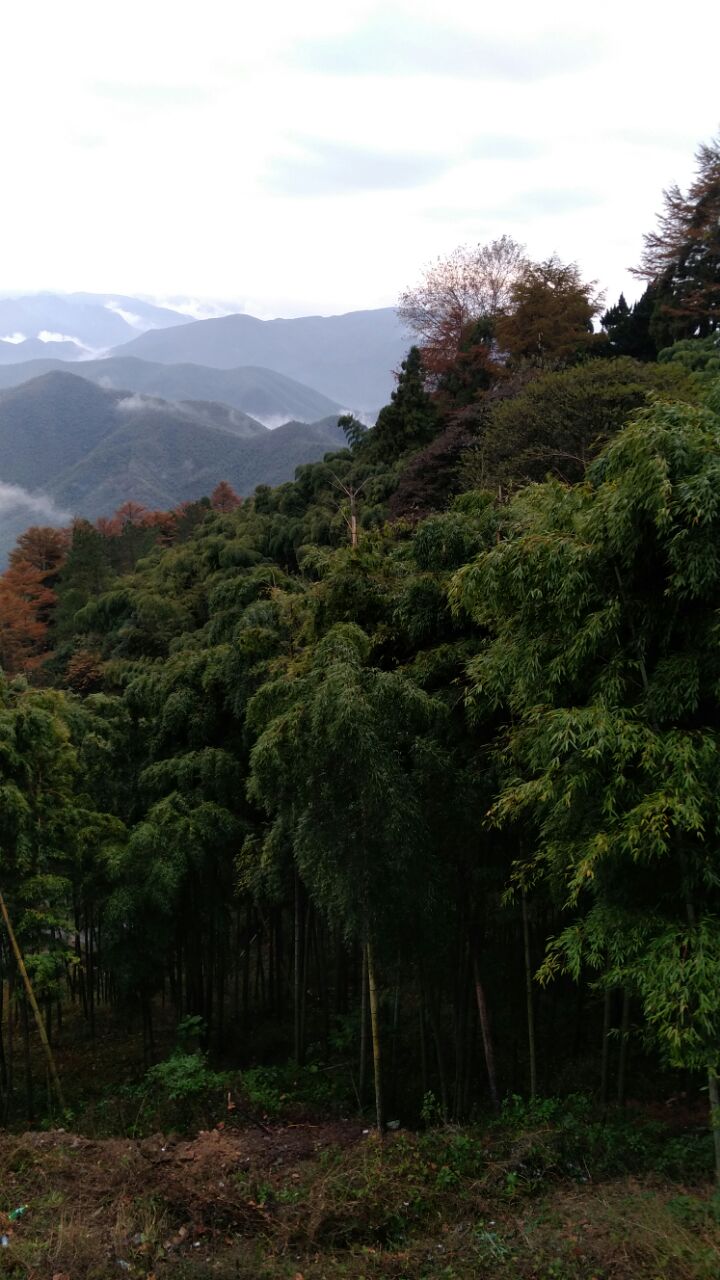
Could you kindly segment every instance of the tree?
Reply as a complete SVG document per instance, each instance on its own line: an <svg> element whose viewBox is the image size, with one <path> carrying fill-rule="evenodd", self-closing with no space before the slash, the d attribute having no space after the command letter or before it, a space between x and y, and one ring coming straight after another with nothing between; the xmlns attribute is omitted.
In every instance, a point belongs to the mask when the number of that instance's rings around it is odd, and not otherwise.
<svg viewBox="0 0 720 1280"><path fill-rule="evenodd" d="M607 336L607 354L616 357L626 356L643 361L654 361L657 357L658 349L651 330L653 317L657 301L657 291L654 285L650 283L639 300L629 307L622 292L617 303L601 316L601 324Z"/></svg>
<svg viewBox="0 0 720 1280"><path fill-rule="evenodd" d="M368 433L368 428L351 414L347 414L341 416L338 420L337 426L343 431L349 446L352 450L356 450L363 442L366 438Z"/></svg>
<svg viewBox="0 0 720 1280"><path fill-rule="evenodd" d="M381 410L366 447L367 454L386 463L394 461L404 453L428 444L438 431L438 413L425 387L424 365L421 350L414 345L402 363L397 386L391 397L391 402Z"/></svg>
<svg viewBox="0 0 720 1280"><path fill-rule="evenodd" d="M612 442L590 470L588 484L571 490L551 484L524 491L511 509L506 537L457 578L455 592L479 623L490 628L493 641L471 666L476 698L485 706L504 705L509 718L504 785L493 813L498 822L529 823L534 837L529 852L515 863L518 883L556 886L576 918L550 945L544 973L565 969L578 977L584 964L596 969L604 986L623 986L637 997L663 1056L674 1065L708 1071L712 1096L716 1097L720 1055L720 907L717 833L720 829L720 660L716 640L716 608L720 579L720 404L717 389L705 407L655 402ZM720 1116L712 1110L720 1174Z"/></svg>
<svg viewBox="0 0 720 1280"><path fill-rule="evenodd" d="M651 392L694 399L695 391L679 367L674 370L625 358L610 361L594 360L568 369L556 370L534 377L513 396L492 395L486 400L484 420L464 459L465 484L506 490L543 479L550 474L572 483L582 478L589 463L625 424L631 412L645 404Z"/></svg>
<svg viewBox="0 0 720 1280"><path fill-rule="evenodd" d="M25 561L17 561L0 578L0 668L7 674L27 673L42 661L48 629L48 615L57 598L45 582L46 574Z"/></svg>
<svg viewBox="0 0 720 1280"><path fill-rule="evenodd" d="M30 565L47 576L56 574L63 565L70 540L70 534L68 530L51 527L32 526L17 538L15 546L10 554L10 565L14 566L22 562Z"/></svg>
<svg viewBox="0 0 720 1280"><path fill-rule="evenodd" d="M413 908L404 891L408 875L416 881L421 871L424 838L422 808L418 803L418 786L433 750L423 739L440 709L407 678L372 667L368 637L355 624L337 624L321 639L304 670L288 681L286 675L262 688L249 707L249 722L259 733L251 757L250 792L273 820L268 840L289 831L300 877L319 906L366 949L372 1020L378 1129L384 1128L383 1090L377 996L377 955L395 937L402 912Z"/></svg>
<svg viewBox="0 0 720 1280"><path fill-rule="evenodd" d="M426 369L432 376L441 374L459 353L468 326L480 320L492 320L506 311L510 304L512 288L527 266L523 247L506 234L487 245L461 246L446 258L441 258L425 269L417 286L408 289L400 296L397 313L419 340Z"/></svg>
<svg viewBox="0 0 720 1280"><path fill-rule="evenodd" d="M571 362L588 353L598 344L593 328L593 318L599 314L601 299L595 292L595 282L585 283L576 264L563 264L556 255L543 262L529 264L510 287L508 312L498 318L496 329L497 340L501 350L514 360L531 359L547 362Z"/></svg>
<svg viewBox="0 0 720 1280"><path fill-rule="evenodd" d="M658 219L658 230L645 235L641 263L634 273L649 281L657 291L657 302L653 317L653 330L659 346L669 345L672 341L693 336L706 337L720 327L720 137L707 144L701 145L696 154L696 175L685 195L675 183L663 193L664 208Z"/></svg>
<svg viewBox="0 0 720 1280"><path fill-rule="evenodd" d="M241 505L242 500L229 483L221 480L215 488L210 497L210 505L214 510L226 513L234 510Z"/></svg>

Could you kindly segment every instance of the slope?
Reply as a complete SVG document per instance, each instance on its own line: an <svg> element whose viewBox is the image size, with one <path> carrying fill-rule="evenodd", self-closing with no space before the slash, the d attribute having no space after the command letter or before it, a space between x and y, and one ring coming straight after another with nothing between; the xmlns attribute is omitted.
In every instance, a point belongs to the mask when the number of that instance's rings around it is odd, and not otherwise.
<svg viewBox="0 0 720 1280"><path fill-rule="evenodd" d="M147 329L185 324L188 317L176 311L124 295L83 293L63 294L43 292L24 296L0 299L0 336L22 334L26 340L36 339L41 331L72 338L87 348L98 350L126 341ZM5 358L26 359L28 354L22 352L23 343L16 343L16 355L4 352Z"/></svg>
<svg viewBox="0 0 720 1280"><path fill-rule="evenodd" d="M330 414L340 412L341 406L315 390L281 374L261 367L218 369L192 364L169 365L149 362L133 357L82 360L73 367L73 373L110 389L124 389L157 396L167 400L201 400L220 401L241 410L268 425L292 419L311 423ZM2 366L2 354L0 350L0 387L16 386L49 372L66 369L66 364L61 360L42 359Z"/></svg>
<svg viewBox="0 0 720 1280"><path fill-rule="evenodd" d="M167 364L190 362L227 369L246 364L264 366L317 388L341 404L359 410L373 410L387 401L394 384L393 373L409 346L409 338L391 307L326 317L319 316L263 321L248 315L232 315L145 333L111 354L131 356Z"/></svg>

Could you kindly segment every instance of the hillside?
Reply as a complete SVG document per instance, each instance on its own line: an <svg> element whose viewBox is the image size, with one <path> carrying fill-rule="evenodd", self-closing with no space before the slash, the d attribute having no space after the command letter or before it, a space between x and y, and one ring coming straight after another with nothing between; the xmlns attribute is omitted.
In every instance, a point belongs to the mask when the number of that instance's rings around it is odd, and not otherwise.
<svg viewBox="0 0 720 1280"><path fill-rule="evenodd" d="M258 433L241 437L218 424L218 406L212 406L206 415L201 405L173 406L155 401L124 416L128 419L100 441L95 449L47 486L48 495L62 508L94 518L112 511L129 499L151 508L167 509L210 492L220 480L227 480L240 495L249 495L259 483L276 485L292 478L298 464L315 460L344 441L341 432L327 424L291 424L273 431L260 427Z"/></svg>
<svg viewBox="0 0 720 1280"><path fill-rule="evenodd" d="M245 365L264 366L315 388L347 408L372 411L387 402L394 385L393 375L409 345L409 340L392 307L325 317L319 316L263 321L248 315L234 315L194 322L166 330L150 331L111 352L116 356L133 356L165 364L194 363L226 370Z"/></svg>
<svg viewBox="0 0 720 1280"><path fill-rule="evenodd" d="M220 480L228 480L240 494L249 494L258 483L277 484L292 478L296 465L316 459L345 441L331 419L312 424L293 422L272 432L233 406L196 400L176 404L130 392L106 389L68 372L53 372L0 394L0 480L5 488L0 497L0 547L4 554L19 530L42 516L44 522L57 523L67 520L67 513L96 517L110 512L129 499L154 508L168 508L211 491ZM6 486L21 486L20 493Z"/></svg>
<svg viewBox="0 0 720 1280"><path fill-rule="evenodd" d="M34 358L35 352L30 345L36 343L40 333L51 334L57 340L62 339L69 350L53 352L61 358L75 358L71 351L74 345L97 351L128 340L147 329L184 324L187 318L177 311L125 295L81 293L63 294L41 292L20 297L0 299L0 361L13 361ZM24 342L6 343L5 336L23 336Z"/></svg>
<svg viewBox="0 0 720 1280"><path fill-rule="evenodd" d="M311 422L340 411L340 405L319 392L273 370L259 367L219 369L193 364L170 365L150 362L133 357L119 357L94 360L81 360L72 372L108 389L125 389L174 401L190 400L219 401L239 409L271 427L288 420ZM16 386L49 372L66 369L64 359L35 359L26 363L14 362L3 367L0 354L0 387Z"/></svg>

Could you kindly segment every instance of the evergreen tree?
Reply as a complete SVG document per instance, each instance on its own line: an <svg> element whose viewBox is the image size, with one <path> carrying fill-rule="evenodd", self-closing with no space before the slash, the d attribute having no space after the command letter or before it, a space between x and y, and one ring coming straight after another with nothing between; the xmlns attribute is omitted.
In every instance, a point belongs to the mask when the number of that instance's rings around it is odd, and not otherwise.
<svg viewBox="0 0 720 1280"><path fill-rule="evenodd" d="M676 340L694 336L705 337L720 327L720 138L701 146L696 154L696 175L686 194L675 184L664 192L664 209L658 220L658 230L646 235L641 264L635 273L650 282L657 289L657 302L654 310L652 332L659 346L665 346Z"/></svg>
<svg viewBox="0 0 720 1280"><path fill-rule="evenodd" d="M397 386L391 397L391 402L381 410L367 446L369 456L389 463L411 450L426 446L438 432L438 416L437 411L425 387L425 376L420 348L413 346L402 363Z"/></svg>

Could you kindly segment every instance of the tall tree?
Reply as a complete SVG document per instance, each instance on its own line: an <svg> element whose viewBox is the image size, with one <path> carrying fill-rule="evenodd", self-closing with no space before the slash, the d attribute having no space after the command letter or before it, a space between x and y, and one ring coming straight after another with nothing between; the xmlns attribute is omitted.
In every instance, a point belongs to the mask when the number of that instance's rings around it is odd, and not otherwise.
<svg viewBox="0 0 720 1280"><path fill-rule="evenodd" d="M547 362L571 362L591 351L598 344L593 328L593 318L599 314L601 301L595 290L595 282L585 283L576 264L563 264L556 255L542 262L529 264L511 286L508 312L498 318L496 328L497 340L501 349L514 360L531 359Z"/></svg>
<svg viewBox="0 0 720 1280"><path fill-rule="evenodd" d="M373 1031L378 1129L384 1126L383 1088L377 998L378 955L390 950L403 914L414 909L405 891L409 876L417 886L423 864L425 837L419 788L432 763L432 747L423 739L440 709L407 678L372 668L368 637L353 624L336 624L318 644L305 669L290 680L285 676L260 690L250 708L249 719L260 733L251 757L251 793L274 819L270 838L282 828L290 831L299 875L320 907L366 949Z"/></svg>
<svg viewBox="0 0 720 1280"><path fill-rule="evenodd" d="M381 410L375 426L363 447L369 456L382 459L385 463L391 462L410 450L427 445L438 432L438 413L425 387L425 373L421 350L414 345L402 363L397 385L391 396L391 402Z"/></svg>
<svg viewBox="0 0 720 1280"><path fill-rule="evenodd" d="M720 137L700 146L696 154L696 175L686 194L675 183L663 193L664 207L659 217L657 230L646 235L641 263L634 273L655 286L658 298L653 319L654 335L661 347L675 340L694 336L705 337L720 327Z"/></svg>
<svg viewBox="0 0 720 1280"><path fill-rule="evenodd" d="M505 234L487 245L462 246L425 269L419 283L401 294L397 313L419 340L428 372L435 376L443 373L461 350L469 327L481 320L490 321L508 309L513 285L523 273L526 263L523 247Z"/></svg>
<svg viewBox="0 0 720 1280"><path fill-rule="evenodd" d="M599 969L610 986L623 986L638 997L660 1050L672 1064L708 1071L712 1089L720 1066L720 908L717 834L720 829L720 662L716 640L716 608L720 577L720 402L716 391L705 407L655 402L612 442L590 471L590 484L572 490L548 484L520 494L512 511L507 536L458 578L457 590L464 603L493 634L493 641L471 667L476 696L487 704L504 704L512 714L505 760L506 782L494 812L499 821L530 821L536 842L515 869L520 884L539 882L558 887L577 918L550 948L545 972L563 967L579 977L584 963Z"/></svg>

